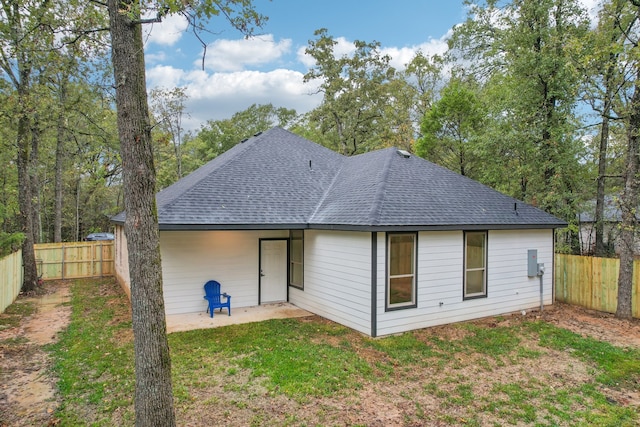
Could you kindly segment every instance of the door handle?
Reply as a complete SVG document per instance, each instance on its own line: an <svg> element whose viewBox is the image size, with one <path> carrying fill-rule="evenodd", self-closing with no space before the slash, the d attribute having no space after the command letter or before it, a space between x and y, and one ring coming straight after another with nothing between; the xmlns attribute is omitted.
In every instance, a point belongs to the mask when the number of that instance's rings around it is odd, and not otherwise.
<svg viewBox="0 0 640 427"><path fill-rule="evenodd" d="M260 270L260 276L263 277L265 276L264 272L262 271L264 270Z"/></svg>

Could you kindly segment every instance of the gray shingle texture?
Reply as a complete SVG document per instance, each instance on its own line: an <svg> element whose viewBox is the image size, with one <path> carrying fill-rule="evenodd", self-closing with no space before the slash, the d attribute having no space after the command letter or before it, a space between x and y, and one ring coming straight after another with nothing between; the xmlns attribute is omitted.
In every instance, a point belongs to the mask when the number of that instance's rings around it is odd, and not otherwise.
<svg viewBox="0 0 640 427"><path fill-rule="evenodd" d="M352 229L439 228L553 228L565 226L565 222L534 207L500 193L486 186L415 156L402 156L394 147L351 157L346 157L280 128L276 127L243 142L159 193L157 199L160 229L299 228L311 227ZM113 219L121 222L122 215Z"/></svg>

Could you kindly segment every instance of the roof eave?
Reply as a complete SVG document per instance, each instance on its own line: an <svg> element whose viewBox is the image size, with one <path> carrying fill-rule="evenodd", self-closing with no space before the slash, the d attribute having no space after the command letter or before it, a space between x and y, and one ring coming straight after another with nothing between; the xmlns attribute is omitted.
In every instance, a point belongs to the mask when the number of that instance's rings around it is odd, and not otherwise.
<svg viewBox="0 0 640 427"><path fill-rule="evenodd" d="M285 223L261 224L231 224L159 224L159 230L164 231L203 231L226 230L278 230L301 229L308 228L307 224Z"/></svg>
<svg viewBox="0 0 640 427"><path fill-rule="evenodd" d="M374 231L378 232L395 231L446 231L461 230L465 231L480 230L556 229L566 227L568 223L530 224L454 224L390 225L353 224L295 223L242 224L233 224L159 224L159 230L164 231L203 231L226 230L278 230L301 229L335 230L340 231Z"/></svg>
<svg viewBox="0 0 640 427"><path fill-rule="evenodd" d="M556 224L449 224L415 225L364 225L342 224L309 224L308 229L336 230L349 231L377 231L381 232L394 231L451 231L460 230L464 231L483 230L520 230L543 229L555 229L567 227L567 223L558 223Z"/></svg>

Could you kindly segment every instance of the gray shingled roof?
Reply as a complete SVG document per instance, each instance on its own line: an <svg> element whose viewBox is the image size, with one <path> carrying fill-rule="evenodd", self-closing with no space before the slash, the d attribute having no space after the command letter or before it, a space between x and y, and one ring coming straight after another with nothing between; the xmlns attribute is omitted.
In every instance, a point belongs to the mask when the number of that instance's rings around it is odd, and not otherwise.
<svg viewBox="0 0 640 427"><path fill-rule="evenodd" d="M406 157L393 148L376 151L348 158L280 128L273 128L238 145L159 193L157 199L160 229L241 229L318 228L391 230L397 229L475 229L520 228L554 228L566 226L565 222L536 208L502 194L479 183L415 156ZM121 222L124 216L118 215L113 221Z"/></svg>

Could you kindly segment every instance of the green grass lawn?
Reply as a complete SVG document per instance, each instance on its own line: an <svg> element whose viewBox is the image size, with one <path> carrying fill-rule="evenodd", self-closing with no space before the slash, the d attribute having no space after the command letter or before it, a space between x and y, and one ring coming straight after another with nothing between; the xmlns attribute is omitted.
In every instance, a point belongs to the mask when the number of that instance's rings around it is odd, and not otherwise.
<svg viewBox="0 0 640 427"><path fill-rule="evenodd" d="M585 338L544 322L496 318L494 322L473 322L427 329L374 340L349 329L317 317L271 321L170 334L175 405L179 425L256 425L295 426L380 424L501 426L518 425L547 426L636 426L640 421L637 403L627 402L624 397L638 392L640 377L640 351ZM128 301L112 279L75 281L72 286L72 322L57 344L51 346L62 404L57 414L61 425L133 425L133 348Z"/></svg>

